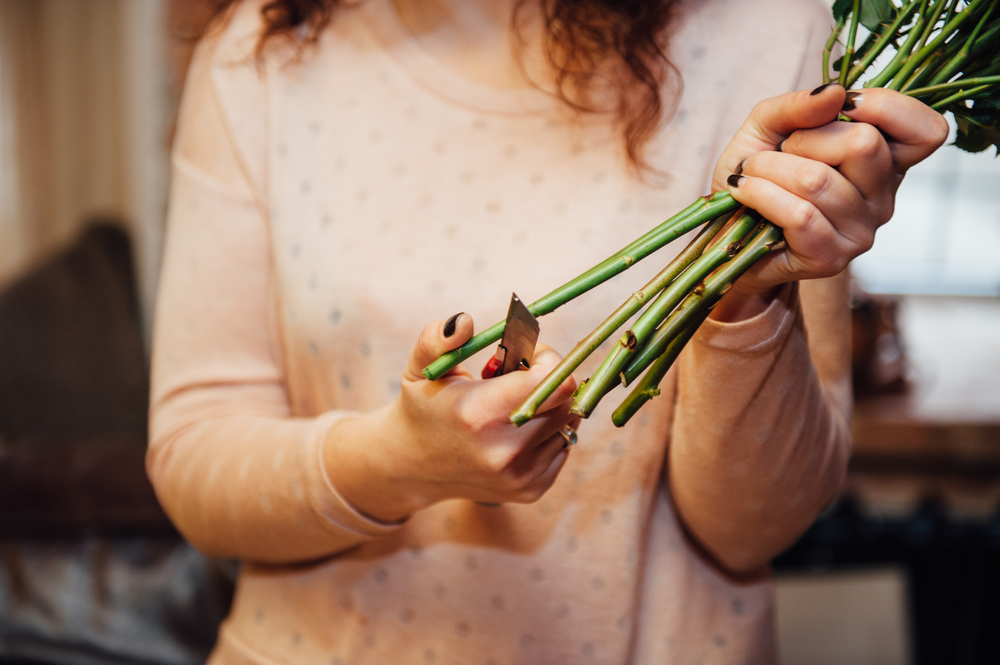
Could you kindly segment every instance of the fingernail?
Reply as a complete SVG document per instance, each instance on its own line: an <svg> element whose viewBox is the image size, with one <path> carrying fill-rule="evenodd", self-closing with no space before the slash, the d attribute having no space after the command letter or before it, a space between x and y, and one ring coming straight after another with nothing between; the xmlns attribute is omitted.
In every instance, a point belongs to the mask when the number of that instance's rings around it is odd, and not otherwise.
<svg viewBox="0 0 1000 665"><path fill-rule="evenodd" d="M816 88L810 92L810 96L815 96L820 94L826 89L833 84L832 82L830 83L824 84Z"/></svg>
<svg viewBox="0 0 1000 665"><path fill-rule="evenodd" d="M738 188L747 179L746 176L742 176L734 173L727 178L727 184L731 187Z"/></svg>
<svg viewBox="0 0 1000 665"><path fill-rule="evenodd" d="M846 93L845 101L842 107L842 111L849 111L854 110L857 106L864 99L863 93L851 91Z"/></svg>
<svg viewBox="0 0 1000 665"><path fill-rule="evenodd" d="M459 312L448 319L445 323L443 330L443 334L445 338L449 338L455 333L458 319L464 312Z"/></svg>
<svg viewBox="0 0 1000 665"><path fill-rule="evenodd" d="M743 173L743 170L747 160L745 159L739 163L734 171L734 175L739 175Z"/></svg>
<svg viewBox="0 0 1000 665"><path fill-rule="evenodd" d="M775 151L779 152L783 152L783 146L787 139L783 139L775 148Z"/></svg>

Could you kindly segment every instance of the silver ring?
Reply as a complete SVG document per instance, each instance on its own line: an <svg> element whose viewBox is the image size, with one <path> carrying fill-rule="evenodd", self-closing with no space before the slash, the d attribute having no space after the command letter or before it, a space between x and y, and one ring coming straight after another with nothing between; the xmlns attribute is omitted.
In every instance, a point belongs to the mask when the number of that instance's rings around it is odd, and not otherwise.
<svg viewBox="0 0 1000 665"><path fill-rule="evenodd" d="M578 438L576 430L568 425L564 425L557 433L562 436L565 442L563 447L566 448L576 445Z"/></svg>

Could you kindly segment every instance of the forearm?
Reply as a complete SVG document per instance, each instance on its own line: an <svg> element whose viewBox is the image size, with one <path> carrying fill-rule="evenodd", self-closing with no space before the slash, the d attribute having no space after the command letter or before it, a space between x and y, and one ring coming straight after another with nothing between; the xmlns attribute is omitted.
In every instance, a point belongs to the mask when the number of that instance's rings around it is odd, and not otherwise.
<svg viewBox="0 0 1000 665"><path fill-rule="evenodd" d="M278 408L259 408L255 414L245 405L266 403L275 386L235 387L203 388L188 395L176 395L152 410L152 436L147 465L150 477L167 513L187 539L209 555L275 563L301 561L328 556L389 532L394 527L363 515L341 496L322 467L324 444L329 435L348 414L331 413L315 418L292 418Z"/></svg>
<svg viewBox="0 0 1000 665"><path fill-rule="evenodd" d="M681 361L677 414L669 457L669 482L677 510L690 532L726 568L739 572L754 570L794 542L840 489L851 445L843 408L814 368L802 319L793 294L786 290L760 317L737 324L710 324L693 342Z"/></svg>

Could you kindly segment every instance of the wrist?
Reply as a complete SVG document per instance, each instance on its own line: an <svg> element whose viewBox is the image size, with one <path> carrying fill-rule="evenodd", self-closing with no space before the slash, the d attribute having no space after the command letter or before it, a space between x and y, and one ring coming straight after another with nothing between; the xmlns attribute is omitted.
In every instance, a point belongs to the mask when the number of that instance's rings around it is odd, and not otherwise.
<svg viewBox="0 0 1000 665"><path fill-rule="evenodd" d="M408 466L397 449L404 436L397 424L391 406L340 422L327 433L322 458L327 475L341 497L355 509L371 519L387 523L402 522L415 512L431 503L420 496L399 470Z"/></svg>

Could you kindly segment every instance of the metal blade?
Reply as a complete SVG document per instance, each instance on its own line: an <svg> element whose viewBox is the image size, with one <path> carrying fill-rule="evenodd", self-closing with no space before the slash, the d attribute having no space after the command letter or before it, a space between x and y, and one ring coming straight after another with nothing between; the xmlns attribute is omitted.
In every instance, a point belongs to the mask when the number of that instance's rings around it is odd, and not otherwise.
<svg viewBox="0 0 1000 665"><path fill-rule="evenodd" d="M526 369L530 367L539 334L539 325L537 320L530 312L516 294L512 294L501 345L506 351L502 367L498 374L502 374L519 369Z"/></svg>

